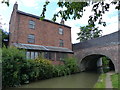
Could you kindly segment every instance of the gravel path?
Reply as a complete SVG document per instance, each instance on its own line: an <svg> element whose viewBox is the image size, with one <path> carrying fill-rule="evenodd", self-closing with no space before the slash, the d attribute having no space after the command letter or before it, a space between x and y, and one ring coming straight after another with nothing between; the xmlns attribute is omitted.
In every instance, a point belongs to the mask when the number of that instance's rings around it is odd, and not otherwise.
<svg viewBox="0 0 120 90"><path fill-rule="evenodd" d="M106 78L106 88L109 88L109 90L111 89L112 90L113 86L112 88L112 83L110 75L114 74L116 72L109 72L105 75L107 75Z"/></svg>

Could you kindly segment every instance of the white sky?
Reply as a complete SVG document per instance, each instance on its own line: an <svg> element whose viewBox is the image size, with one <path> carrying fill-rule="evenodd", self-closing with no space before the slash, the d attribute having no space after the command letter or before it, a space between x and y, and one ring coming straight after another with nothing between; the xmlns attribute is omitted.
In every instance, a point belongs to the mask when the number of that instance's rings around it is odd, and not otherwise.
<svg viewBox="0 0 120 90"><path fill-rule="evenodd" d="M41 10L42 12L42 7L44 3L43 1L39 0L29 0L29 3L28 0L10 0L10 5L8 8L5 4L1 4L0 2L0 22L2 22L2 26L4 30L9 31L9 26L10 14L11 16L13 6L16 1L18 2L18 9L25 12L40 16ZM106 13L103 17L104 21L106 21L107 25L106 27L100 26L99 26L100 28L99 29L103 30L103 33L102 34L104 35L114 32L118 30L118 14L117 10L113 9L116 7L112 6L110 7L110 11ZM73 28L71 28L72 39L72 43L77 43L80 41L76 40L78 36L77 37L77 33L81 30L79 28L80 26L84 26L88 24L87 23L89 16L90 15L92 14L91 10L91 6L89 7L87 7L86 11L81 19L73 20L69 20L65 22L65 24ZM46 19L52 19L53 14L61 9L56 5L53 3L48 7L51 7L46 9L48 9L48 13L45 15L47 15ZM60 22L60 18L58 18L56 22ZM51 1L55 2L53 0ZM63 10L65 9L64 7Z"/></svg>

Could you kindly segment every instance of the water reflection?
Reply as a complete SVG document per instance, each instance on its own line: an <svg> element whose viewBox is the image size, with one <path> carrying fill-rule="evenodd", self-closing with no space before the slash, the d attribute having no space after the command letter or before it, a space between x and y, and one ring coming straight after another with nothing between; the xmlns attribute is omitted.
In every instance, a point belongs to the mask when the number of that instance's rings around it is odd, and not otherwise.
<svg viewBox="0 0 120 90"><path fill-rule="evenodd" d="M92 72L84 72L80 73L72 75L61 77L54 78L45 80L43 80L35 82L21 86L20 88L93 88L94 84L97 82L99 75L98 73Z"/></svg>

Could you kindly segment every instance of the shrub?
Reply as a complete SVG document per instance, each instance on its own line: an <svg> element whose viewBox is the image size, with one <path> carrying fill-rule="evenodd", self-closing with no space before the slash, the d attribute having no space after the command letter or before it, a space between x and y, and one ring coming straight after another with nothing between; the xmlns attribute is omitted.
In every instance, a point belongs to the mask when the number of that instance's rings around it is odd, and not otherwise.
<svg viewBox="0 0 120 90"><path fill-rule="evenodd" d="M50 61L43 58L38 58L34 60L26 60L25 53L25 51L24 50L20 50L16 48L13 47L9 48L4 48L6 47L2 48L2 55L3 75L2 79L3 83L3 87L7 87L5 86L12 87L17 86L25 83L29 83L31 81L37 80L50 78L53 77L53 66Z"/></svg>
<svg viewBox="0 0 120 90"><path fill-rule="evenodd" d="M2 62L2 49L0 47L0 65Z"/></svg>
<svg viewBox="0 0 120 90"><path fill-rule="evenodd" d="M56 75L56 77L58 77L68 75L70 74L70 69L68 68L64 65L57 65L53 67L55 68L54 71L57 71L53 74Z"/></svg>
<svg viewBox="0 0 120 90"><path fill-rule="evenodd" d="M75 58L66 58L64 62L66 64L60 65L53 65L52 66L51 61L50 61L41 57L38 58L34 60L27 60L25 54L25 50L20 50L16 48L12 47L8 48L3 47L5 48L2 48L2 62L3 68L2 68L3 73L1 74L3 74L2 81L3 87L13 87L18 86L22 84L31 82L36 80L47 79L49 78L62 76L67 75L78 72L79 70L77 65L76 60Z"/></svg>
<svg viewBox="0 0 120 90"><path fill-rule="evenodd" d="M75 57L68 57L70 58L66 58L64 61L64 65L65 63L66 68L69 68L71 74L75 73L80 71L78 66L77 61Z"/></svg>
<svg viewBox="0 0 120 90"><path fill-rule="evenodd" d="M2 82L3 86L15 86L20 84L21 80L20 81L21 76L20 78L20 73L21 65L26 62L25 59L25 52L23 50L19 50L15 48L11 47L13 48L4 48L6 47L2 48L2 64L3 67L2 70L3 68L2 73L3 78L2 76Z"/></svg>
<svg viewBox="0 0 120 90"><path fill-rule="evenodd" d="M39 70L39 79L45 79L53 77L53 66L51 62L51 61L48 60L41 57L36 59L35 60L36 65Z"/></svg>
<svg viewBox="0 0 120 90"><path fill-rule="evenodd" d="M105 73L110 71L109 64L109 58L106 57L102 57L103 66L103 70Z"/></svg>

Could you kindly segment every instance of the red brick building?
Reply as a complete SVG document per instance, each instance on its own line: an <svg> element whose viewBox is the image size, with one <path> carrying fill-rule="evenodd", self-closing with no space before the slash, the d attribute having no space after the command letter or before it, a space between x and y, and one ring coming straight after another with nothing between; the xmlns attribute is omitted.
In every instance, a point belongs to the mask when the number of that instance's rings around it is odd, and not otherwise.
<svg viewBox="0 0 120 90"><path fill-rule="evenodd" d="M46 58L52 60L57 61L54 63L60 62L58 61L63 60L63 58L73 53L72 49L71 36L71 27L67 26L63 24L61 24L45 19L41 21L39 18L41 18L40 17L27 13L23 12L18 10L18 4L16 3L13 8L9 25L10 37L9 44L10 46L14 46L18 48L25 49L26 51L26 55L28 59L34 59L40 55L41 55Z"/></svg>

